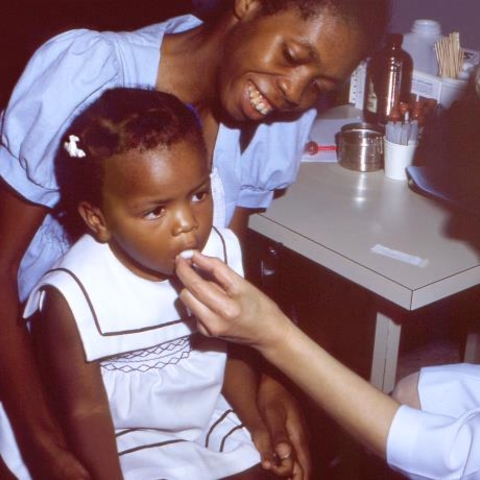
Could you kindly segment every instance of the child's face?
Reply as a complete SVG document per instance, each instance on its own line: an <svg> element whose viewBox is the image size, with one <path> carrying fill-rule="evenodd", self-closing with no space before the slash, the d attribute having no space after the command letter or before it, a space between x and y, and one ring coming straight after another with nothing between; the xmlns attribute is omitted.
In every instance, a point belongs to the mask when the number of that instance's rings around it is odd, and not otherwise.
<svg viewBox="0 0 480 480"><path fill-rule="evenodd" d="M101 209L108 243L116 256L124 265L138 275L153 280L160 280L174 273L174 258L185 249L203 249L206 243L212 227L213 205L210 189L210 178L206 158L202 151L193 143L184 141L174 145L167 149L162 147L146 152L132 151L106 159L105 176Z"/></svg>

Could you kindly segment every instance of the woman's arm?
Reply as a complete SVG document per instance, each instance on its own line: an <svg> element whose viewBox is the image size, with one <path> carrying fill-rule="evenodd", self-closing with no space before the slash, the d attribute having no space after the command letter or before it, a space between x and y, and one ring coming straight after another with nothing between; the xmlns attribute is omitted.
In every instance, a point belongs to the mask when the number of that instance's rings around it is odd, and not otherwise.
<svg viewBox="0 0 480 480"><path fill-rule="evenodd" d="M247 234L249 218L256 210L240 207L236 207L232 218L228 227L235 233L239 240L242 245L243 245Z"/></svg>
<svg viewBox="0 0 480 480"><path fill-rule="evenodd" d="M22 454L33 477L63 480L70 479L85 479L89 476L71 453L67 451L66 443L47 406L35 363L30 339L21 316L17 284L17 279L20 262L29 244L48 211L45 207L31 204L16 195L0 178L0 266L0 346L0 388L2 401L11 422Z"/></svg>
<svg viewBox="0 0 480 480"><path fill-rule="evenodd" d="M210 281L200 277L186 260L178 258L177 263L177 274L186 287L181 294L182 300L199 319L199 329L204 333L251 346L259 350L266 359L275 365L309 395L344 428L366 446L385 459L388 431L399 405L396 401L381 392L336 360L294 325L269 298L218 260L205 257L196 252L193 259L195 265L210 277Z"/></svg>
<svg viewBox="0 0 480 480"><path fill-rule="evenodd" d="M256 368L254 372L248 359L255 356L251 350L237 345L236 350L237 363L235 367L238 373L231 373L230 378L237 374L240 379L246 375L253 377L258 377L258 386L255 404L269 432L268 448L266 442L261 443L266 446L262 451L267 452L273 444L277 457L284 457L293 449L295 454L291 457L296 459L295 471L303 474L305 479L311 478L312 470L312 465L308 441L307 429L303 420L303 416L294 397L275 377L265 371L259 376ZM247 235L249 216L264 210L247 208L237 206L229 226L239 238L241 244L244 244ZM261 362L258 362L258 369L262 370ZM265 466L272 464L267 459ZM243 357L244 365L241 365ZM294 478L302 478L298 476Z"/></svg>
<svg viewBox="0 0 480 480"><path fill-rule="evenodd" d="M59 414L60 423L65 432L69 446L95 480L108 480L123 479L117 452L113 423L99 365L97 362L86 362L82 344L75 322L69 307L63 296L55 288L48 288L45 292L42 310L32 323L32 332L38 358L45 383L48 387L53 407Z"/></svg>

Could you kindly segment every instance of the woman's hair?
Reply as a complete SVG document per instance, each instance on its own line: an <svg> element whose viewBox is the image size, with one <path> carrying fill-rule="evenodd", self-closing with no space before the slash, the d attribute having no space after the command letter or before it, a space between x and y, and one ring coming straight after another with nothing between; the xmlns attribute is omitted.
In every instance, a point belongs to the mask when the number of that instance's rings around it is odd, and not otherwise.
<svg viewBox="0 0 480 480"><path fill-rule="evenodd" d="M297 10L302 18L307 19L314 17L323 11L327 10L357 28L364 34L366 42L366 54L369 54L381 44L390 21L391 9L390 0L258 0L261 6L260 15L271 15L288 10ZM204 16L206 21L215 22L221 13L231 10L234 0L216 0L216 6L208 11Z"/></svg>
<svg viewBox="0 0 480 480"><path fill-rule="evenodd" d="M101 205L104 176L104 160L112 156L125 153L131 150L142 152L162 147L168 147L183 141L191 142L206 154L206 149L199 119L194 110L172 95L158 91L136 88L116 88L107 90L78 116L73 121L64 136L55 158L55 172L60 192L60 200L56 208L56 216L63 225L71 241L75 240L86 231L86 227L78 212L78 206L83 200L95 206Z"/></svg>

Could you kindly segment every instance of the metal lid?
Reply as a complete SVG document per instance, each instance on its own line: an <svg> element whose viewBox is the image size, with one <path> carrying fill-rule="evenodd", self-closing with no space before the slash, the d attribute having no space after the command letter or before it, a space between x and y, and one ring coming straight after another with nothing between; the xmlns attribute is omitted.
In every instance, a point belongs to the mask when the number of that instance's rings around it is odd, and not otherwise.
<svg viewBox="0 0 480 480"><path fill-rule="evenodd" d="M341 133L352 131L357 131L359 130L374 134L378 134L383 135L383 129L379 126L371 123L365 122L357 122L353 123L346 124L341 127Z"/></svg>
<svg viewBox="0 0 480 480"><path fill-rule="evenodd" d="M382 168L383 162L383 132L380 126L364 122L358 122L345 125L340 130L339 138L338 159L340 164L349 169L359 171L373 171Z"/></svg>

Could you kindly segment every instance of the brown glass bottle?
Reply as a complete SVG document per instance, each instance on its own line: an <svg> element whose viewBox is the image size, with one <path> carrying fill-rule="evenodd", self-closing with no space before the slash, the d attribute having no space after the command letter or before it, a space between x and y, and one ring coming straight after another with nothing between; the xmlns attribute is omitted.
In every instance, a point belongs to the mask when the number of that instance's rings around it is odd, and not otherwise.
<svg viewBox="0 0 480 480"><path fill-rule="evenodd" d="M400 102L410 103L413 64L411 56L401 48L403 39L403 34L392 33L388 34L385 47L370 58L367 65L366 81L365 86L364 117L367 122L385 126L391 114L397 111Z"/></svg>

